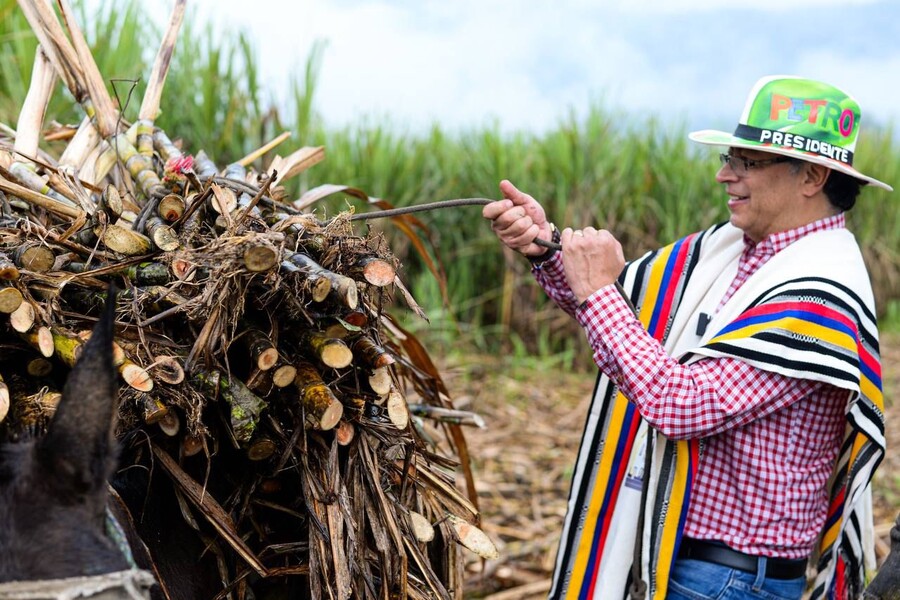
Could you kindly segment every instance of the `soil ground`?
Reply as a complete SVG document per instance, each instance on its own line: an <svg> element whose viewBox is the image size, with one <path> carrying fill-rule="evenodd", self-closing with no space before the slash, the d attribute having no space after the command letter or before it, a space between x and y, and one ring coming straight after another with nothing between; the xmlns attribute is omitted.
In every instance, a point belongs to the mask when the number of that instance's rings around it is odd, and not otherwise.
<svg viewBox="0 0 900 600"><path fill-rule="evenodd" d="M532 600L546 597L565 511L568 489L588 401L593 385L593 375L507 360L502 357L468 356L452 359L441 367L457 408L478 412L486 422L486 428L466 427L465 434L473 461L483 527L500 549L500 560L482 562L468 553L465 597L494 600ZM890 402L900 390L900 334L883 335L881 350L886 400L887 456L874 479L875 518L879 560L887 553L888 532L900 505L900 408Z"/></svg>

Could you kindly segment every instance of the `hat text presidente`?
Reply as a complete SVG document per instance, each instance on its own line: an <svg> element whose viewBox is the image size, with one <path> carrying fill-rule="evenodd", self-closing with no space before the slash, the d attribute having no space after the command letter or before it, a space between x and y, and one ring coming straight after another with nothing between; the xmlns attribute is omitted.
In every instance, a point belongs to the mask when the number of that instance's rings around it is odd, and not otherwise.
<svg viewBox="0 0 900 600"><path fill-rule="evenodd" d="M819 127L830 128L844 137L852 135L855 118L854 113L849 109L842 110L838 104L822 99L793 98L773 93L771 104L770 120L777 120L783 111L788 111L785 119L799 122L805 120L814 125L820 120ZM846 163L851 162L851 152L847 149L801 135L762 129L759 138L760 142L783 146L818 154Z"/></svg>

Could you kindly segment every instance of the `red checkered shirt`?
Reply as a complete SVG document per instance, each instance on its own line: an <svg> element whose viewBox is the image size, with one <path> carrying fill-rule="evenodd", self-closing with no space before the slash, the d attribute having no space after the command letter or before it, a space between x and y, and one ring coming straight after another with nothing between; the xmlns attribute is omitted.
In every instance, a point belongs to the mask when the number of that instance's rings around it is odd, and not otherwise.
<svg viewBox="0 0 900 600"><path fill-rule="evenodd" d="M703 448L690 502L684 534L695 539L717 540L747 554L802 559L810 554L825 521L828 503L827 482L838 454L845 425L845 407L849 392L811 380L796 379L760 369L733 358L706 358L688 365L679 364L649 335L612 284L600 289L579 306L566 282L559 254L533 269L538 280L549 296L583 326L598 366L636 406L647 423L671 439L703 438ZM749 276L780 250L809 233L846 226L842 213L793 230L774 234L754 245L747 237L737 274L719 306L734 294Z"/></svg>

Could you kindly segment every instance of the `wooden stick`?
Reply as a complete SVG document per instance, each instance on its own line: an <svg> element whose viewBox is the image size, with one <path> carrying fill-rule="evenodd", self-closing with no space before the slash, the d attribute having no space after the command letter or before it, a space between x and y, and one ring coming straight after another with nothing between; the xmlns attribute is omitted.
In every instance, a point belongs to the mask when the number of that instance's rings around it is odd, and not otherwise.
<svg viewBox="0 0 900 600"><path fill-rule="evenodd" d="M84 214L82 210L63 203L55 199L0 177L0 190L17 197L33 205L37 206L57 215L71 219L78 219Z"/></svg>
<svg viewBox="0 0 900 600"><path fill-rule="evenodd" d="M46 110L56 82L56 74L50 61L40 45L38 45L35 54L30 85L19 114L14 145L14 152L23 157L36 157L38 153L39 139L45 116Z"/></svg>
<svg viewBox="0 0 900 600"><path fill-rule="evenodd" d="M87 93L83 80L83 74L80 69L77 55L65 35L56 16L43 0L18 0L19 5L48 58L55 68L67 87L75 98L77 102L81 103L85 101Z"/></svg>
<svg viewBox="0 0 900 600"><path fill-rule="evenodd" d="M241 165L245 166L249 165L255 160L282 143L291 137L291 132L285 131L273 140L261 147L235 162Z"/></svg>
<svg viewBox="0 0 900 600"><path fill-rule="evenodd" d="M426 417L438 421L462 425L469 425L481 428L485 427L484 419L478 414L473 412L422 404L408 404L409 411L413 414Z"/></svg>
<svg viewBox="0 0 900 600"><path fill-rule="evenodd" d="M108 138L116 134L118 113L105 85L104 81L82 32L78 25L68 0L57 0L64 23L69 32L71 44L78 58L78 63L82 72L84 85L89 95L95 112L98 129L104 138Z"/></svg>
<svg viewBox="0 0 900 600"><path fill-rule="evenodd" d="M161 96L184 15L187 0L176 0L168 26L156 56L139 112L138 133L138 148L140 153L149 157L153 155L153 121L158 117Z"/></svg>

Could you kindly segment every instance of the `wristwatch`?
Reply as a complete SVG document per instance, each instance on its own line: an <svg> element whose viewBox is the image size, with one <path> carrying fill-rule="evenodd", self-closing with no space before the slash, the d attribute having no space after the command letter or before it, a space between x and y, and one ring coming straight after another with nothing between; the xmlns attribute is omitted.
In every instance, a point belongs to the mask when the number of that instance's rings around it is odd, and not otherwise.
<svg viewBox="0 0 900 600"><path fill-rule="evenodd" d="M528 259L534 267L538 267L552 257L557 251L556 249L550 248L541 254L536 256L527 256ZM557 227L552 223L549 224L552 232L551 237L551 241L556 244L559 244L561 239L561 234Z"/></svg>

